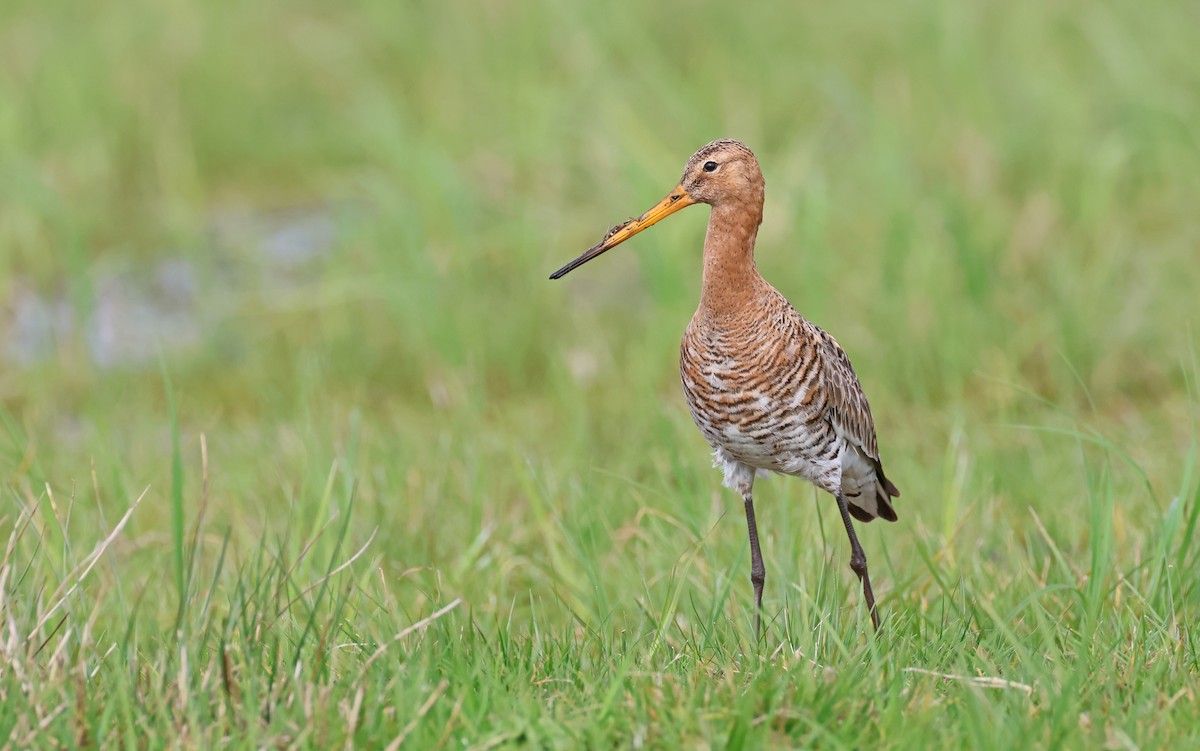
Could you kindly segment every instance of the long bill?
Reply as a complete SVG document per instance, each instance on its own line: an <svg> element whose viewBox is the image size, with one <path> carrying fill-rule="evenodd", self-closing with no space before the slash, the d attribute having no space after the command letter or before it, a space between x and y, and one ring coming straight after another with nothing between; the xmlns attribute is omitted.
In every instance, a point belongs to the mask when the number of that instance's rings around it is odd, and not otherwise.
<svg viewBox="0 0 1200 751"><path fill-rule="evenodd" d="M602 242L591 248L569 263L550 275L550 279L558 279L580 266L613 248L679 210L697 202L680 184L658 203L639 217L628 221L609 231Z"/></svg>

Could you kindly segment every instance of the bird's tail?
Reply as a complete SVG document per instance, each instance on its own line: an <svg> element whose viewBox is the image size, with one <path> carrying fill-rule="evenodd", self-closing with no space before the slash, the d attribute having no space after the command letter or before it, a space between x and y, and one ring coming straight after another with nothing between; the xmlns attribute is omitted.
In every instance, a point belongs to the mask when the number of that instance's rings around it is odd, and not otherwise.
<svg viewBox="0 0 1200 751"><path fill-rule="evenodd" d="M900 492L896 487L885 475L880 462L874 461L876 482L873 488L865 487L859 498L848 498L848 510L855 519L864 522L869 522L876 518L881 518L893 522L897 521L898 517L891 502L891 498L900 496Z"/></svg>

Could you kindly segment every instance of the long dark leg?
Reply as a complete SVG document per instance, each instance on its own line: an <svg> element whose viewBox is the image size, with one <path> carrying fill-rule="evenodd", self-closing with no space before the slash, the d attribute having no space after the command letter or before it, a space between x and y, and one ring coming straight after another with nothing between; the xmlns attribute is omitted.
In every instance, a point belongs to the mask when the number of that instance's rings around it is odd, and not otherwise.
<svg viewBox="0 0 1200 751"><path fill-rule="evenodd" d="M862 584L864 595L873 626L878 632L880 622L870 581L866 557L853 527L847 503L843 495L839 493L836 497L851 547L850 567Z"/></svg>
<svg viewBox="0 0 1200 751"><path fill-rule="evenodd" d="M756 637L761 637L761 625L762 595L765 578L765 568L759 542L751 492L746 490L743 496L748 527L751 557L751 579L755 592L756 607L755 616Z"/></svg>

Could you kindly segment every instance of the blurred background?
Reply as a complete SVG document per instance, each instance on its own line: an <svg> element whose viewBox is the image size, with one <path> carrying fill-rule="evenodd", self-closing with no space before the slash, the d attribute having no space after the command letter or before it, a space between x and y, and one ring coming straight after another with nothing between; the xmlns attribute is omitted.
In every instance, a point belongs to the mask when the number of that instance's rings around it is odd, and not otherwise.
<svg viewBox="0 0 1200 751"><path fill-rule="evenodd" d="M8 0L0 11L0 466L10 521L26 504L58 515L64 538L98 536L149 485L116 559L151 564L168 561L171 498L180 498L189 525L202 501L216 541L229 529L234 557L284 529L316 529L353 504L347 536L355 549L378 530L367 557L412 608L462 595L478 612L522 612L545 599L554 621L626 615L667 592L677 557L700 544L688 586L703 588L732 576L736 618L749 613L744 523L689 418L677 381L677 342L698 300L705 208L693 208L557 283L546 275L671 189L692 151L715 137L738 137L758 153L768 186L757 256L763 274L848 350L870 397L889 474L901 488L900 525L865 530L878 587L918 599L928 557L1001 574L1014 548L1044 546L1029 513L1068 551L1088 545L1089 499L1100 482L1113 491L1114 559L1133 563L1193 464L1197 408L1197 289L1200 285L1200 72L1195 55L1197 4L900 2L865 8L819 3L360 2L127 0L117 4ZM849 577L832 507L800 481L767 480L759 494L775 608L790 586ZM149 566L135 569L149 582L170 582L170 566ZM172 436L179 438L181 463L172 471ZM173 431L167 383L179 415Z"/></svg>

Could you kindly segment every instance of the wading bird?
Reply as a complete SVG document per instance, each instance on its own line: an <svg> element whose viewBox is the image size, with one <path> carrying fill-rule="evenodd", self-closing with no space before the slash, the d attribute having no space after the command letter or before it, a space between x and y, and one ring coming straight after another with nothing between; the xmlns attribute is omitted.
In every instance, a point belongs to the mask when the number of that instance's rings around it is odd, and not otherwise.
<svg viewBox="0 0 1200 751"><path fill-rule="evenodd" d="M725 139L705 145L688 160L679 184L662 200L639 217L611 229L599 243L551 275L556 280L690 204L705 203L711 207L703 253L702 291L699 306L684 334L680 351L680 371L685 396L695 423L715 452L716 464L724 470L724 484L741 495L748 524L756 633L761 634L762 593L765 578L751 491L757 471L771 471L803 478L835 497L851 548L850 566L862 584L864 598L875 629L880 625L864 553L850 517L866 523L877 517L896 522L897 517L890 499L900 493L883 473L869 404L847 355L833 337L801 316L759 273L752 254L764 206L764 180L756 156L740 141Z"/></svg>

